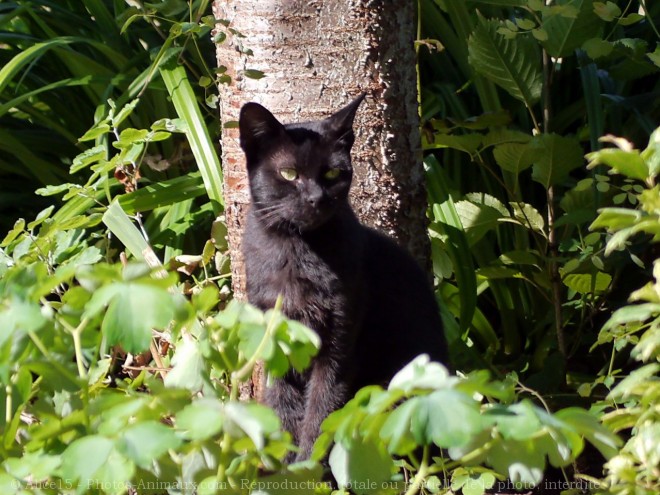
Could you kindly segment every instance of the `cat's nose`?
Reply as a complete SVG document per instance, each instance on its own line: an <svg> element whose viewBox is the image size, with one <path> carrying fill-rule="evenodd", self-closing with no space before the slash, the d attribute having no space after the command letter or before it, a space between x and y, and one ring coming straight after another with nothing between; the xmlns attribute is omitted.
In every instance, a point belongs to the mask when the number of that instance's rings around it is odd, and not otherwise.
<svg viewBox="0 0 660 495"><path fill-rule="evenodd" d="M309 204L313 207L318 207L322 199L322 193L318 193L320 194L314 194L310 195L307 199Z"/></svg>
<svg viewBox="0 0 660 495"><path fill-rule="evenodd" d="M319 187L309 186L307 190L306 198L308 203L313 207L318 207L322 201L323 197L323 190Z"/></svg>

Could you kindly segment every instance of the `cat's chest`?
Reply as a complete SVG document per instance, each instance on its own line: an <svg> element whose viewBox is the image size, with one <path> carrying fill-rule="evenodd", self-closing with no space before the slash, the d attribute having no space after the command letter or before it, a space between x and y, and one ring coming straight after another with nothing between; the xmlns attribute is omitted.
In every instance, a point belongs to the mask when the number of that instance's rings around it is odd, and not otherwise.
<svg viewBox="0 0 660 495"><path fill-rule="evenodd" d="M272 307L280 294L284 300L284 311L292 318L310 322L324 320L329 313L344 312L343 307L348 296L347 288L351 286L351 270L345 270L343 261L338 261L337 257L342 249L339 242L328 251L321 254L300 238L274 238L256 230L247 229L243 248L246 265L248 299L252 303L264 309Z"/></svg>

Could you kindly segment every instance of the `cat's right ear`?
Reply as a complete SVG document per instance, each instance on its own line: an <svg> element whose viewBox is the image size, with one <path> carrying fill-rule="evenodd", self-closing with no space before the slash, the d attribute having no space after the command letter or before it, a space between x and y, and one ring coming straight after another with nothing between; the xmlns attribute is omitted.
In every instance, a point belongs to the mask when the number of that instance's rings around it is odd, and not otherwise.
<svg viewBox="0 0 660 495"><path fill-rule="evenodd" d="M251 102L244 104L241 109L239 119L240 143L242 149L246 152L256 152L270 141L281 136L284 132L284 126L275 118L271 112L258 103Z"/></svg>

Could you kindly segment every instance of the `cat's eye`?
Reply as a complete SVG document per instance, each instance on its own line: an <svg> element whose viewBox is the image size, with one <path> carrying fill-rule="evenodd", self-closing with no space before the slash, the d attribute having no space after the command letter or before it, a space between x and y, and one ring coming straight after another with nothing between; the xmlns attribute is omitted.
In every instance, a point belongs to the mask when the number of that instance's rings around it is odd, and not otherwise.
<svg viewBox="0 0 660 495"><path fill-rule="evenodd" d="M333 180L338 178L341 172L341 170L337 168L333 168L328 170L324 173L323 177L328 180Z"/></svg>
<svg viewBox="0 0 660 495"><path fill-rule="evenodd" d="M291 181L295 180L298 176L298 175L297 171L293 168L283 168L279 170L280 175L287 181Z"/></svg>

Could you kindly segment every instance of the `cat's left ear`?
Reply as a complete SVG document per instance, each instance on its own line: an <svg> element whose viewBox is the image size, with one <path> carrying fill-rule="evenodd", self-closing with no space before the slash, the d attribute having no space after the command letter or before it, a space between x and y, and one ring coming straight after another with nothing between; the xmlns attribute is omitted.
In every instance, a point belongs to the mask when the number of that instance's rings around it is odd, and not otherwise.
<svg viewBox="0 0 660 495"><path fill-rule="evenodd" d="M331 132L336 136L337 140L350 147L353 143L354 138L353 131L353 122L358 108L365 97L367 93L362 93L350 103L326 119L326 122L329 127Z"/></svg>
<svg viewBox="0 0 660 495"><path fill-rule="evenodd" d="M276 139L284 133L284 127L266 108L257 103L249 102L241 108L239 120L240 144L243 150L247 153L253 152Z"/></svg>

